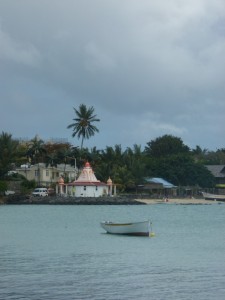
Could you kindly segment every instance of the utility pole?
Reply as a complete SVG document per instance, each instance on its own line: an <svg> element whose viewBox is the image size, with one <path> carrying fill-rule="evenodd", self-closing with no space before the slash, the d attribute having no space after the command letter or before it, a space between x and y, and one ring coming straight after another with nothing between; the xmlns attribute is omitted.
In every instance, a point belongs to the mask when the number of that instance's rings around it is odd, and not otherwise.
<svg viewBox="0 0 225 300"><path fill-rule="evenodd" d="M76 166L76 158L74 156L74 170L75 168L74 173L74 179L76 180L77 167Z"/></svg>

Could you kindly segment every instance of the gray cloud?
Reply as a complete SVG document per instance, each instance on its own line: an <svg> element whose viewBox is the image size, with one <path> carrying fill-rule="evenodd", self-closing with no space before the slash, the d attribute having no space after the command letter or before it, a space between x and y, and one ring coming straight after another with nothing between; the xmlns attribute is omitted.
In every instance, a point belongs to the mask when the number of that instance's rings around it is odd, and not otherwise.
<svg viewBox="0 0 225 300"><path fill-rule="evenodd" d="M101 121L98 125L101 132L85 143L90 147L103 148L107 145L120 144L124 147L131 146L135 143L145 146L148 141L164 134L171 134L181 137L185 144L193 148L197 145L212 150L224 147L225 109L224 93L225 47L225 6L223 1L183 1L173 0L169 2L161 1L97 1L75 0L55 1L51 0L39 1L4 1L0 1L0 67L1 85L0 94L2 106L0 113L0 126L3 131L10 132L16 137L24 136L33 137L37 132L42 138L55 137L64 137L72 141L70 131L66 128L73 118L73 107L77 107L81 103L94 106L96 112ZM72 143L80 144L75 138Z"/></svg>

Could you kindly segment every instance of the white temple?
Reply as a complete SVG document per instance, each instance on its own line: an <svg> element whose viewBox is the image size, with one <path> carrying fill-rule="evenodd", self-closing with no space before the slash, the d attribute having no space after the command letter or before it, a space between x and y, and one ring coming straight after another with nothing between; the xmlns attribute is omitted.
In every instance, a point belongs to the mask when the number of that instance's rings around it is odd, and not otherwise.
<svg viewBox="0 0 225 300"><path fill-rule="evenodd" d="M112 196L113 188L112 180L109 178L107 182L107 183L100 182L96 177L89 162L86 162L86 163L82 171L77 180L74 181L67 184L65 184L63 178L60 178L56 187L56 193L62 195L66 195L77 197L96 197L105 196L107 195ZM116 193L116 187L114 184L114 196Z"/></svg>

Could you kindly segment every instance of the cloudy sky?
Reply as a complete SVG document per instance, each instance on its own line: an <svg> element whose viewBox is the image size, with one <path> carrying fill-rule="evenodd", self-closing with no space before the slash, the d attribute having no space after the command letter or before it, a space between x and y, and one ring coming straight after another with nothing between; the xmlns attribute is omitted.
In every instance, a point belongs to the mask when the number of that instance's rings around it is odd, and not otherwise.
<svg viewBox="0 0 225 300"><path fill-rule="evenodd" d="M198 145L204 149L213 150L225 148L225 4L224 0L110 0L0 0L0 130L12 134L14 138L33 138L37 133L42 139L57 138L65 138L75 145L80 145L81 141L71 137L72 130L67 128L75 116L73 107L78 108L81 103L94 107L95 112L101 121L96 124L100 132L83 144L87 147L101 149L119 144L124 148L139 144L144 149L146 143L165 134L170 134L181 138L191 149Z"/></svg>

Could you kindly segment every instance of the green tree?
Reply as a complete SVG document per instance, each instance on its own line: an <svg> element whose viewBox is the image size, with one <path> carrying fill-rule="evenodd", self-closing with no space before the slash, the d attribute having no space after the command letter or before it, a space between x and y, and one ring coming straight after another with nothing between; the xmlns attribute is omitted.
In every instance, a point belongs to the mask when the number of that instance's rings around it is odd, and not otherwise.
<svg viewBox="0 0 225 300"><path fill-rule="evenodd" d="M192 150L192 156L193 156L195 161L198 162L200 162L204 164L206 161L206 157L208 153L208 150L207 149L203 149L198 145L193 149Z"/></svg>
<svg viewBox="0 0 225 300"><path fill-rule="evenodd" d="M208 165L216 164L214 165L219 164L217 165L225 164L225 148L221 148L223 149L218 149L218 150L214 152L215 151L210 151L206 154L205 158L205 162L207 163L204 163Z"/></svg>
<svg viewBox="0 0 225 300"><path fill-rule="evenodd" d="M62 162L63 160L64 164L64 181L65 179L67 183L68 182L68 178L66 178L66 166L69 162L69 159L70 161L72 154L70 146L69 148L67 148L61 149L59 153L58 154Z"/></svg>
<svg viewBox="0 0 225 300"><path fill-rule="evenodd" d="M0 195L3 195L6 190L7 192L8 186L6 181L0 181Z"/></svg>
<svg viewBox="0 0 225 300"><path fill-rule="evenodd" d="M214 179L212 175L204 166L201 162L196 161L196 155L203 154L204 152L201 148L197 146L194 153L185 145L181 139L176 137L166 135L162 137L148 143L148 147L145 148L145 152L147 164L147 168L148 176L155 177L161 177L171 182L175 185L180 186L189 186L212 187L214 184Z"/></svg>
<svg viewBox="0 0 225 300"><path fill-rule="evenodd" d="M134 182L136 187L141 183L143 182L145 175L146 171L143 153L142 153L140 145L135 144L132 150L129 146L124 153L124 160L128 169L131 173L133 178L134 178Z"/></svg>
<svg viewBox="0 0 225 300"><path fill-rule="evenodd" d="M209 187L213 187L214 183L214 179L212 174L208 171L206 167L200 163L196 163L193 158L189 155L185 154L179 154L170 156L158 158L159 159L150 160L149 169L151 177L161 177L167 180L177 186L190 186Z"/></svg>
<svg viewBox="0 0 225 300"><path fill-rule="evenodd" d="M44 141L37 136L39 135L36 135L30 142L28 146L27 156L31 159L31 162L35 164L44 161L44 154L46 154L46 150L44 145Z"/></svg>
<svg viewBox="0 0 225 300"><path fill-rule="evenodd" d="M94 113L94 109L93 106L87 108L87 106L83 104L79 105L79 110L78 110L74 108L75 115L76 115L74 119L73 120L74 122L67 126L68 129L72 128L73 130L72 137L78 136L78 140L81 136L81 150L83 146L84 139L89 139L92 135L93 137L96 132L99 132L98 128L92 124L95 122L99 122L100 121Z"/></svg>
<svg viewBox="0 0 225 300"><path fill-rule="evenodd" d="M114 181L117 185L119 190L122 192L127 191L125 190L135 189L135 180L131 173L127 168L127 166L121 166L123 167L118 167L115 171L114 177Z"/></svg>
<svg viewBox="0 0 225 300"><path fill-rule="evenodd" d="M171 135L165 135L163 136L155 139L147 143L147 145L145 148L145 153L151 156L156 158L159 157L168 156L181 153L189 153L190 150L188 146L184 145L183 141L179 138Z"/></svg>
<svg viewBox="0 0 225 300"><path fill-rule="evenodd" d="M115 178L115 173L119 173L117 171L119 167L124 167L126 164L124 160L124 154L122 150L121 145L115 145L115 148L107 146L105 150L102 150L100 155L101 159L101 163L96 173L99 171L103 175L101 168L104 170L105 177L109 177L109 175L112 179Z"/></svg>
<svg viewBox="0 0 225 300"><path fill-rule="evenodd" d="M34 164L38 163L38 182L40 186L40 168L39 163L44 161L44 154L46 154L46 150L44 146L44 141L41 139L36 135L30 142L27 153L27 155L31 160Z"/></svg>
<svg viewBox="0 0 225 300"><path fill-rule="evenodd" d="M7 174L7 173L11 168L11 164L15 162L17 155L17 153L18 141L12 139L12 135L8 133L4 132L2 132L2 134L0 136L0 177L2 177Z"/></svg>

